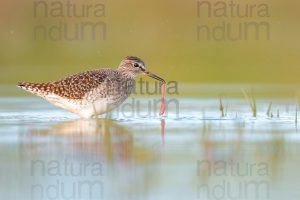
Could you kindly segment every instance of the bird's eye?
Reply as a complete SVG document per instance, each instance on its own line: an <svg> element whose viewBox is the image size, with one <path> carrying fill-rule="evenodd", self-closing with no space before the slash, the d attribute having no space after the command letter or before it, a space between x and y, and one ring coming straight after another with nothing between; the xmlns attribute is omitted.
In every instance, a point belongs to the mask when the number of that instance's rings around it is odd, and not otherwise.
<svg viewBox="0 0 300 200"><path fill-rule="evenodd" d="M134 67L139 67L138 63L134 63Z"/></svg>

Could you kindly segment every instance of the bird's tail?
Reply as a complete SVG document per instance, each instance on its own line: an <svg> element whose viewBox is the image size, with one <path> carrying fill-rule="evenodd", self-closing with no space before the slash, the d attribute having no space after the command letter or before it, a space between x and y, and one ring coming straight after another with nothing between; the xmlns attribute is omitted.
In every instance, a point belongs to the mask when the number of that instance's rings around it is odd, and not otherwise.
<svg viewBox="0 0 300 200"><path fill-rule="evenodd" d="M17 86L18 87L25 90L26 91L30 92L36 95L41 96L45 95L47 92L48 87L48 83L31 83L23 82L19 82Z"/></svg>

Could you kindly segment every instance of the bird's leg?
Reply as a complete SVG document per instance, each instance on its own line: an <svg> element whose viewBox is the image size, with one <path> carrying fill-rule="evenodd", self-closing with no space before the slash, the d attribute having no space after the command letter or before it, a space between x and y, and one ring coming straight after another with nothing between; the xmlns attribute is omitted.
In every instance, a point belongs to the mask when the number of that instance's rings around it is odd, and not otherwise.
<svg viewBox="0 0 300 200"><path fill-rule="evenodd" d="M100 118L99 120L96 110L94 102L93 105L93 109L94 115L93 115L95 119L96 123L96 133L100 132L99 131L99 123L101 126Z"/></svg>
<svg viewBox="0 0 300 200"><path fill-rule="evenodd" d="M93 116L97 118L96 107L95 109L95 104L94 103L92 104L93 108L93 112L94 112Z"/></svg>

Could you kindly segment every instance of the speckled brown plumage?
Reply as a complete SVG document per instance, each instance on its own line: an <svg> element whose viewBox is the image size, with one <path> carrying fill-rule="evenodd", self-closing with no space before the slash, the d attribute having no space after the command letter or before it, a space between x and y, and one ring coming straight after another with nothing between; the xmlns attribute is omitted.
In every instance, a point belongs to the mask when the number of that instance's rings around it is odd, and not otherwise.
<svg viewBox="0 0 300 200"><path fill-rule="evenodd" d="M102 69L100 70L95 70L83 72L76 74L70 76L58 81L47 83L19 83L18 86L26 90L32 91L37 94L46 95L52 93L65 98L74 99L82 99L88 92L97 87L98 87L105 82L107 77L111 76L116 77L112 74L117 73L111 69Z"/></svg>

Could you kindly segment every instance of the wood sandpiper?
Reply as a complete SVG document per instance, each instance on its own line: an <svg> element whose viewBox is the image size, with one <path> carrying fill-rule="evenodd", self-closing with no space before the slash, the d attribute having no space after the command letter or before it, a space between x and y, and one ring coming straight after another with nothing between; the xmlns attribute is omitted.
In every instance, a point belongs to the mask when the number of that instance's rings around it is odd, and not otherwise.
<svg viewBox="0 0 300 200"><path fill-rule="evenodd" d="M72 75L61 80L47 83L32 83L20 82L17 86L21 88L45 99L49 102L55 105L78 115L82 118L88 118L109 112L110 111L122 103L130 94L134 86L134 78L139 75L147 75L155 79L165 83L163 79L148 71L145 66L144 62L140 58L133 56L128 56L122 60L120 64L116 70L108 68L98 69L84 72Z"/></svg>

